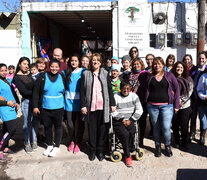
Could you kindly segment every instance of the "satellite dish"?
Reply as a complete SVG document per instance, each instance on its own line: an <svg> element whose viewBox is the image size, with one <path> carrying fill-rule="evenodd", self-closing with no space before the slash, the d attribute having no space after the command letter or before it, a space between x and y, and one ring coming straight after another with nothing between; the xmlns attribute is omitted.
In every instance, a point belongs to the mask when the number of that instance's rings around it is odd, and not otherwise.
<svg viewBox="0 0 207 180"><path fill-rule="evenodd" d="M160 12L158 13L156 13L154 17L153 22L156 24L163 24L164 23L166 19L166 15L164 13Z"/></svg>

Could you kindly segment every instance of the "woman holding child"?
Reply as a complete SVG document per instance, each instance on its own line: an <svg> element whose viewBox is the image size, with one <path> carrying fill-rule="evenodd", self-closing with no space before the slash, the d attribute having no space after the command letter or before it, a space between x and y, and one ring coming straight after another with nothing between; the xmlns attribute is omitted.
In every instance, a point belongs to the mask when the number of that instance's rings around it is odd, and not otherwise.
<svg viewBox="0 0 207 180"><path fill-rule="evenodd" d="M28 153L32 153L37 147L36 137L34 136L37 134L33 134L33 140L32 145L31 147L30 138L30 131L32 124L32 92L34 84L34 82L31 75L29 71L30 66L30 62L29 58L25 57L21 57L19 60L14 78L13 77L13 82L19 91L22 97L21 104L21 109L24 121L23 128L25 144L25 151Z"/></svg>

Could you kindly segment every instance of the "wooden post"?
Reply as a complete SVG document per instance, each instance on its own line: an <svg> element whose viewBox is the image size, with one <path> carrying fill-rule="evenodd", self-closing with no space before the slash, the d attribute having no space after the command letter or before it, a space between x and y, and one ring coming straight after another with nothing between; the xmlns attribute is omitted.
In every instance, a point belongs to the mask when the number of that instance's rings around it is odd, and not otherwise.
<svg viewBox="0 0 207 180"><path fill-rule="evenodd" d="M199 52L204 51L205 45L205 12L206 0L198 0L198 36L197 51L197 56ZM197 61L198 63L198 58Z"/></svg>

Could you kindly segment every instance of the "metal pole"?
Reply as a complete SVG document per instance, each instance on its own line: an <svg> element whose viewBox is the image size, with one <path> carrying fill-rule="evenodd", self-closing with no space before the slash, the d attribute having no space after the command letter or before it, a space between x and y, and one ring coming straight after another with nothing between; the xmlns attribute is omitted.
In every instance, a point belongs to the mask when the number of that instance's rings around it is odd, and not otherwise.
<svg viewBox="0 0 207 180"><path fill-rule="evenodd" d="M197 51L197 56L199 52L204 51L205 45L205 12L206 0L198 0L198 36ZM198 58L197 61L198 63Z"/></svg>

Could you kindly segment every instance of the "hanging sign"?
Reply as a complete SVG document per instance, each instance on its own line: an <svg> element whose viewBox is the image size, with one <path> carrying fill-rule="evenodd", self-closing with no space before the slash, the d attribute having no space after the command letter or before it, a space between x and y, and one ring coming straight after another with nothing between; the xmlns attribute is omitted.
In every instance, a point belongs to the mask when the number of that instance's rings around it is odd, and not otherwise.
<svg viewBox="0 0 207 180"><path fill-rule="evenodd" d="M129 1L123 0L119 0L119 7L118 22L119 26L118 30L119 34L119 57L121 57L124 55L128 54L130 48L134 46L138 47L139 51L143 51L142 50L145 46L149 46L149 34L147 30L145 29L148 27L150 11L148 7L150 6L147 2L147 0L138 0L140 1L134 0L127 0Z"/></svg>

